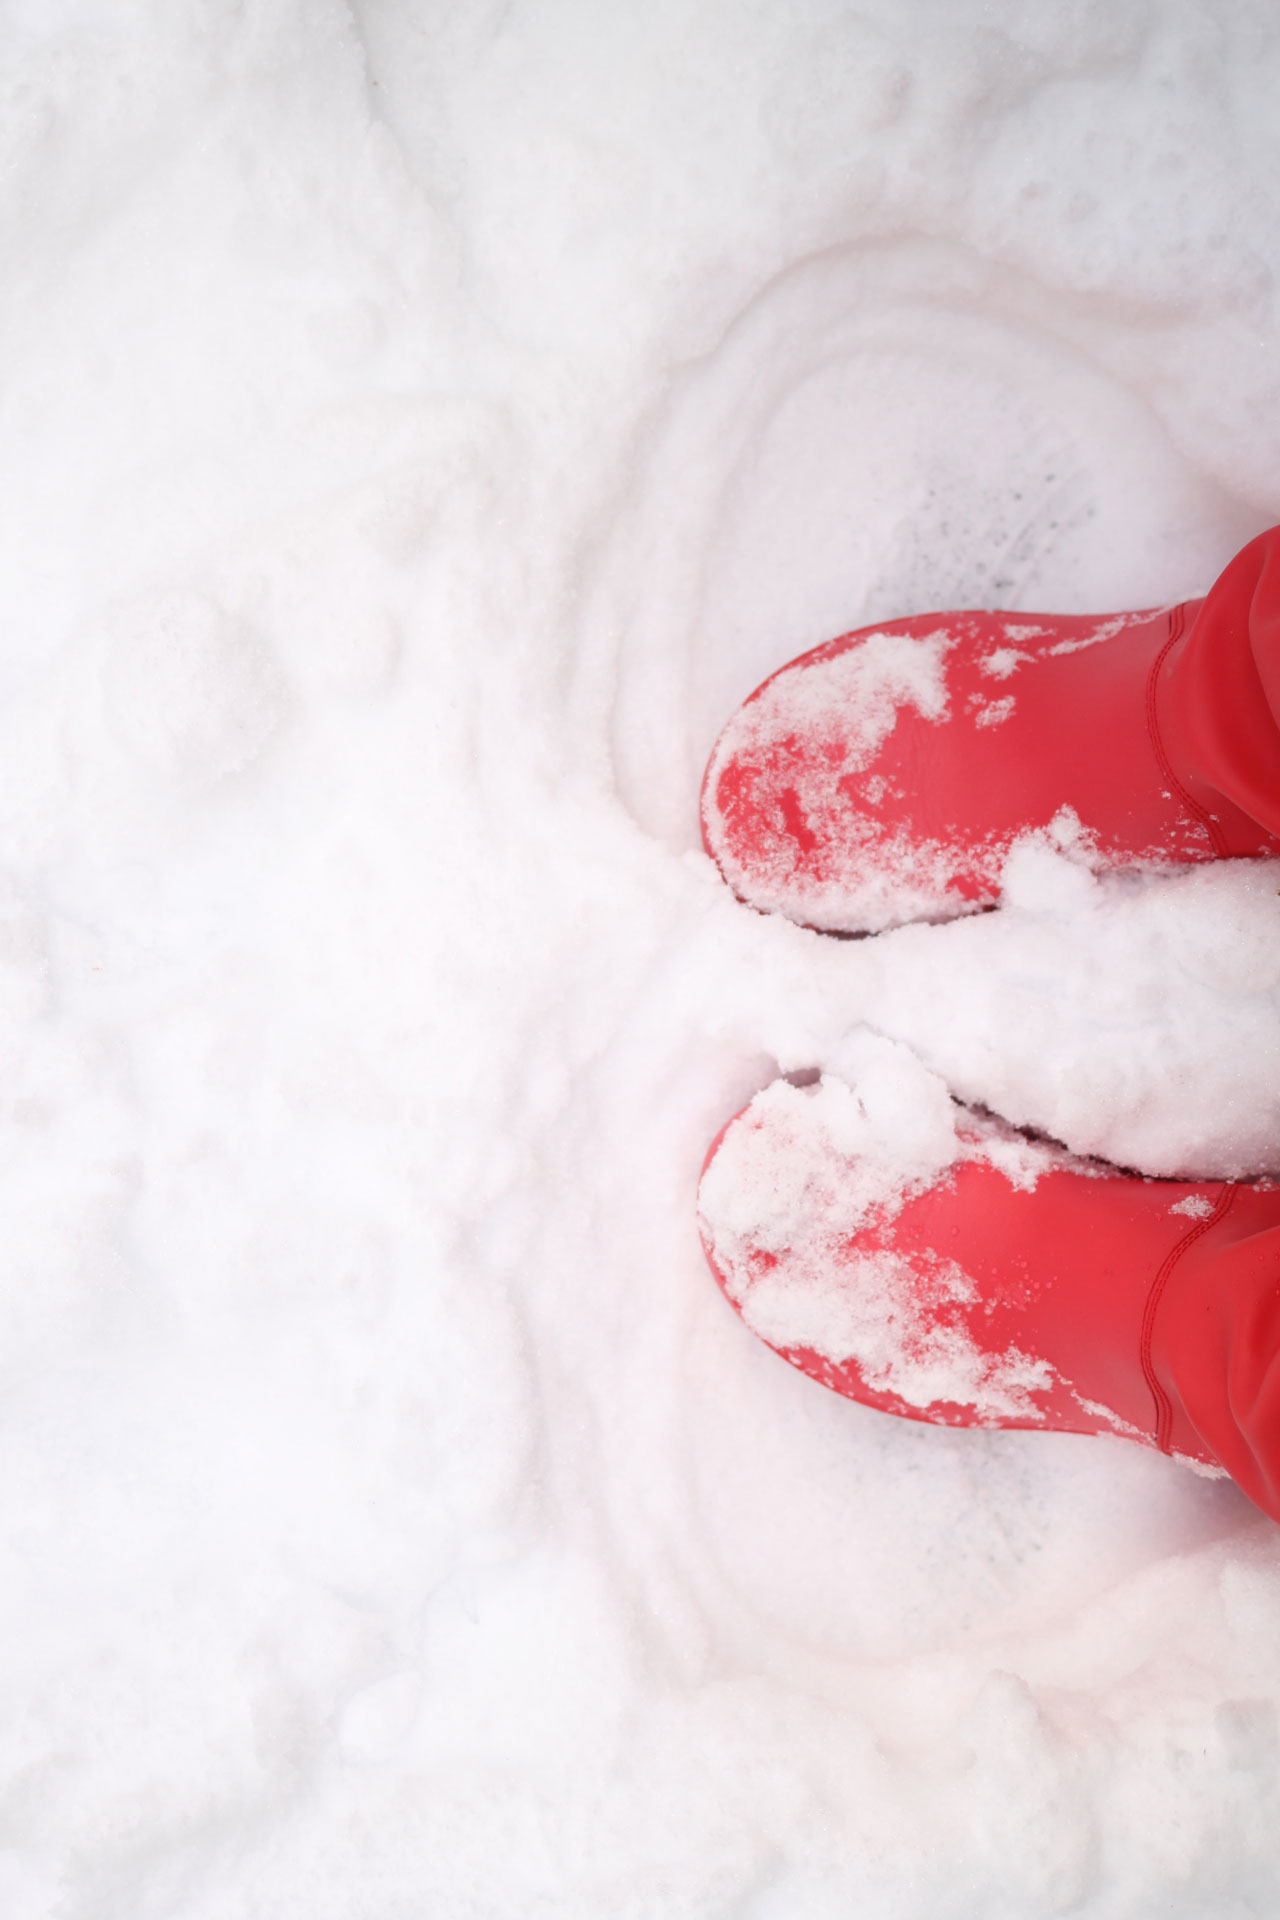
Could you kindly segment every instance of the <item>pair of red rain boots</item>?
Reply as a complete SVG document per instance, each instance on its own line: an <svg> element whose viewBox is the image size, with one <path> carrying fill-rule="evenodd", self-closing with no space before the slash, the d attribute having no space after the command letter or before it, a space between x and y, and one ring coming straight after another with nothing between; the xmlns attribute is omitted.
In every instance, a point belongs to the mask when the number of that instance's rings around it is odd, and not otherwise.
<svg viewBox="0 0 1280 1920"><path fill-rule="evenodd" d="M1142 1178L1074 1160L973 1115L927 1114L903 1134L901 1093L875 1064L854 1090L827 1078L809 1089L776 1082L727 1125L709 1152L698 1199L702 1237L715 1277L749 1326L793 1364L839 1391L876 1408L936 1423L1118 1433L1232 1477L1271 1517L1280 1519L1280 1183L1186 1183ZM941 919L993 904L1013 842L1035 831L1099 870L1280 854L1280 528L1246 546L1201 602L1110 618L960 612L896 621L839 638L784 667L750 697L722 734L708 765L701 808L705 845L736 894L748 904L826 931L873 932L913 919Z"/></svg>

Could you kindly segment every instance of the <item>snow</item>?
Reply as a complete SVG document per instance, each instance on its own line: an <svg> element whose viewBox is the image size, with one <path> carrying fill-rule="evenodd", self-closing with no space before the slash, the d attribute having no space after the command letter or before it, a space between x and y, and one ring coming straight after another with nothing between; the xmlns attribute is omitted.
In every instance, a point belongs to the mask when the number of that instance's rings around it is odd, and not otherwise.
<svg viewBox="0 0 1280 1920"><path fill-rule="evenodd" d="M580 5L399 0L12 0L2 13L0 515L0 1909L17 1920L736 1915L736 1920L1268 1914L1280 1896L1280 1534L1233 1489L1117 1439L937 1430L867 1412L788 1369L741 1325L704 1269L693 1193L716 1130L778 1072L848 1078L875 1030L963 1100L1148 1172L1277 1171L1280 875L1264 866L1093 879L1065 841L1019 849L1000 913L838 942L739 907L698 848L698 782L724 719L781 662L843 630L951 605L1108 614L1189 596L1280 510L1275 242L1280 226L1279 44L1262 0L1028 7L1015 0Z"/></svg>

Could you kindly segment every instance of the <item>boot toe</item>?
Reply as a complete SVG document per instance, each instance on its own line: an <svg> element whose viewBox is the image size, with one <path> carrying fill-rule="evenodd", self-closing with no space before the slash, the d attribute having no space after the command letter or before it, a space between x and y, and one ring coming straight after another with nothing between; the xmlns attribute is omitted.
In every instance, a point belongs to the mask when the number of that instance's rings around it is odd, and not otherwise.
<svg viewBox="0 0 1280 1920"><path fill-rule="evenodd" d="M1167 1397L1149 1362L1150 1324L1166 1273L1206 1219L1218 1218L1227 1188L1142 1178L1102 1169L962 1111L945 1140L935 1126L914 1141L880 1141L857 1091L826 1077L814 1088L775 1082L729 1124L710 1154L699 1194L699 1222L707 1257L720 1286L748 1327L785 1359L830 1388L876 1409L940 1425L1037 1428L1123 1437L1213 1465L1220 1459L1185 1422L1164 1434L1159 1411Z"/></svg>
<svg viewBox="0 0 1280 1920"><path fill-rule="evenodd" d="M950 717L945 662L957 636L942 625L916 621L835 641L780 670L749 699L724 729L708 765L702 796L703 840L739 899L825 931L873 932L910 920L950 915L995 897L1001 853L920 823L919 802L937 785L928 775L935 735Z"/></svg>

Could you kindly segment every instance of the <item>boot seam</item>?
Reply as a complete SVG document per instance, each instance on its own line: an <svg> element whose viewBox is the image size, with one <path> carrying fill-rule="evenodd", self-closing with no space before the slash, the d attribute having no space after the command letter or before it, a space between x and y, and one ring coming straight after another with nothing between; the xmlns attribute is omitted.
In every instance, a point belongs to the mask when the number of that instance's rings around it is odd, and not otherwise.
<svg viewBox="0 0 1280 1920"><path fill-rule="evenodd" d="M1219 858L1227 857L1226 836L1212 814L1195 800L1173 770L1161 734L1158 716L1156 692L1159 673L1168 654L1184 633L1186 605L1182 603L1173 608L1170 615L1170 633L1157 655L1148 676L1146 692L1146 713L1149 735L1161 772L1185 807L1206 831Z"/></svg>
<svg viewBox="0 0 1280 1920"><path fill-rule="evenodd" d="M1152 1394L1156 1415L1155 1442L1161 1452L1170 1454L1173 1417L1172 1400L1156 1372L1152 1355L1154 1328L1162 1298L1171 1275L1184 1254L1206 1233L1221 1221L1231 1209L1238 1188L1229 1182L1223 1188L1211 1214L1198 1222L1176 1243L1163 1262L1152 1284L1144 1310L1140 1339L1140 1360L1144 1377Z"/></svg>

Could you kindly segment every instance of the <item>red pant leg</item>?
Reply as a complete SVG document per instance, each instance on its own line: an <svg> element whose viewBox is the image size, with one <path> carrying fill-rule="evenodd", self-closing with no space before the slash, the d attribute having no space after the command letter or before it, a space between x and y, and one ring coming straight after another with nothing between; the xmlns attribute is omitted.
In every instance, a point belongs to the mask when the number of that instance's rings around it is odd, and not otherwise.
<svg viewBox="0 0 1280 1920"><path fill-rule="evenodd" d="M1197 1433L1262 1510L1280 1521L1280 1192L1267 1185L1229 1189L1227 1211L1188 1241L1168 1280L1154 1321L1151 1357L1156 1378L1168 1391L1168 1442L1176 1452ZM1203 817L1221 853L1235 855L1274 851L1274 838L1280 835L1280 533L1277 527L1254 540L1235 557L1199 605L1186 607L1183 633L1168 646L1153 682L1152 732L1177 784Z"/></svg>
<svg viewBox="0 0 1280 1920"><path fill-rule="evenodd" d="M1203 602L1185 607L1183 632L1167 648L1154 679L1149 714L1156 743L1177 786L1206 823L1220 854L1274 853L1273 839L1280 835L1280 528L1274 528L1248 544L1222 573Z"/></svg>
<svg viewBox="0 0 1280 1920"><path fill-rule="evenodd" d="M1159 1443L1172 1452L1197 1452L1197 1436L1251 1498L1274 1519L1280 1520L1280 1189L1273 1182L1227 1188L1217 1213L1187 1237L1153 1307L1149 1361L1161 1413Z"/></svg>

